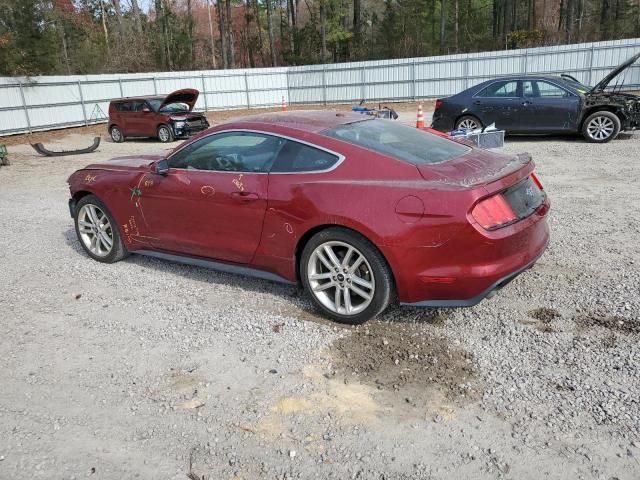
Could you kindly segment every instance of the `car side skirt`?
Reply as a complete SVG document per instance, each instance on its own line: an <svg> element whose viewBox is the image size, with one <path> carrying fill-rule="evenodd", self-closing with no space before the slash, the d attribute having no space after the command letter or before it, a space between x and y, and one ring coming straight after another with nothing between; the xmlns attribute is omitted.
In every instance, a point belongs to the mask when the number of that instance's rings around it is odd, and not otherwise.
<svg viewBox="0 0 640 480"><path fill-rule="evenodd" d="M292 285L296 285L296 283L276 274L262 270L257 269L244 265L239 265L200 258L172 254L150 250L137 250L132 253L153 257L178 263L207 268L227 273L258 278L265 280Z"/></svg>

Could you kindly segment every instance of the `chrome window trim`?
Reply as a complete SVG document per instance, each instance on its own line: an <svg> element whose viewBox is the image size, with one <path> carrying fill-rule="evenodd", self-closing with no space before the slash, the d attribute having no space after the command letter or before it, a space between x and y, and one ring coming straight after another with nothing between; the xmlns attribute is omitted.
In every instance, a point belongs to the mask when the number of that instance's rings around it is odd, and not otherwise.
<svg viewBox="0 0 640 480"><path fill-rule="evenodd" d="M244 133L255 133L284 139L302 144L325 152L335 156L339 159L329 168L321 170L278 172L231 171L211 170L176 168L170 167L171 170L194 172L210 172L240 174L238 173L257 174L288 175L293 174L314 174L331 172L340 166L346 157L339 153L321 146L309 142L285 135L253 129L235 129L228 129L215 131L201 137L196 141L200 141L204 139L218 134L239 132ZM166 158L167 162L168 160L188 145L181 145Z"/></svg>

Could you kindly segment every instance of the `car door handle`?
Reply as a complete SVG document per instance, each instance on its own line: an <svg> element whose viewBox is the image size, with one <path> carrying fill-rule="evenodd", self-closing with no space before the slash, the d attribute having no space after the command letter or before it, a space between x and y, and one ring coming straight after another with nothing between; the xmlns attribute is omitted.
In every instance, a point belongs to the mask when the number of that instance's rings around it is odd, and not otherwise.
<svg viewBox="0 0 640 480"><path fill-rule="evenodd" d="M480 105L482 102L479 100L475 100L473 103L476 105Z"/></svg>
<svg viewBox="0 0 640 480"><path fill-rule="evenodd" d="M524 106L527 106L532 104L532 102L530 101L525 101L521 104Z"/></svg>
<svg viewBox="0 0 640 480"><path fill-rule="evenodd" d="M258 194L251 192L241 191L237 191L239 192L232 192L231 195L232 197L244 202L257 201L259 198Z"/></svg>

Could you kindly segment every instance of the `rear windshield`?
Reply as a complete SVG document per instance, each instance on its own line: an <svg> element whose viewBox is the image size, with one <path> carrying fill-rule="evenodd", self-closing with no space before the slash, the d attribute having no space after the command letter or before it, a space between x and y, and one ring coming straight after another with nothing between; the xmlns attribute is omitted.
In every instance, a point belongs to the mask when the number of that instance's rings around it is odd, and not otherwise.
<svg viewBox="0 0 640 480"><path fill-rule="evenodd" d="M440 163L464 155L470 151L468 147L430 133L389 120L375 119L346 124L324 131L322 134L341 140L393 157L403 160L415 165L420 165Z"/></svg>

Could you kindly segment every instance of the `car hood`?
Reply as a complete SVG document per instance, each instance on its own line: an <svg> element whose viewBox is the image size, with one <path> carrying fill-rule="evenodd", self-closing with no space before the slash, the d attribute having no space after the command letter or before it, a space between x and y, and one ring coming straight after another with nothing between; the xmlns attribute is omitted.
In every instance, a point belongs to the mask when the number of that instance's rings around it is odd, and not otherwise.
<svg viewBox="0 0 640 480"><path fill-rule="evenodd" d="M199 91L195 89L182 89L173 92L169 94L164 98L163 102L159 108L160 111L164 106L173 103L183 103L189 105L189 111L191 111L195 105L199 96Z"/></svg>
<svg viewBox="0 0 640 480"><path fill-rule="evenodd" d="M604 90L613 79L629 67L639 59L640 59L640 52L624 62L614 69L599 82L591 89L591 93L595 93Z"/></svg>
<svg viewBox="0 0 640 480"><path fill-rule="evenodd" d="M113 171L136 170L146 170L154 162L167 157L160 155L139 155L137 156L124 156L111 159L105 162L88 165L85 169L93 169Z"/></svg>
<svg viewBox="0 0 640 480"><path fill-rule="evenodd" d="M418 169L425 180L440 182L454 186L465 187L471 187L488 184L515 172L531 161L531 155L527 153L518 154L513 156L495 153L481 149L473 148L470 152L460 157L438 164L420 165Z"/></svg>

